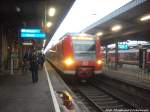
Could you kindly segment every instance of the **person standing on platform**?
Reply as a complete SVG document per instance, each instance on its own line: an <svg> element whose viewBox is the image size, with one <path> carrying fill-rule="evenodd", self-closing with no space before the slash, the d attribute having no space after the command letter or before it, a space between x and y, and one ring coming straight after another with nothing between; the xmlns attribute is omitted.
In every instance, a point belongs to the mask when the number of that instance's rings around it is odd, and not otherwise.
<svg viewBox="0 0 150 112"><path fill-rule="evenodd" d="M45 60L44 54L39 54L38 59L40 66L41 69L43 69L43 65Z"/></svg>
<svg viewBox="0 0 150 112"><path fill-rule="evenodd" d="M39 67L38 63L38 59L35 52L34 52L31 57L30 60L30 70L32 73L32 79L33 83L37 83L38 81L38 71Z"/></svg>
<svg viewBox="0 0 150 112"><path fill-rule="evenodd" d="M27 54L26 52L23 58L23 71L26 71L27 69Z"/></svg>
<svg viewBox="0 0 150 112"><path fill-rule="evenodd" d="M41 56L42 63L41 61L41 67L43 70L43 66L45 59L45 55L43 53Z"/></svg>

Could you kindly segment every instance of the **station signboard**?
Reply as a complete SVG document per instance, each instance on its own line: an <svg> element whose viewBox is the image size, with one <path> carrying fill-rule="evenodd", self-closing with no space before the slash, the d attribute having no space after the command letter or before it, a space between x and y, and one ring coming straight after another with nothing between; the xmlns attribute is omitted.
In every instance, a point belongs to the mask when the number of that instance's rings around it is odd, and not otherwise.
<svg viewBox="0 0 150 112"><path fill-rule="evenodd" d="M42 39L46 37L46 33L45 33L40 29L27 29L23 28L22 30L21 28L21 38L31 38L38 39Z"/></svg>
<svg viewBox="0 0 150 112"><path fill-rule="evenodd" d="M129 48L128 44L118 44L118 49L123 50L128 50Z"/></svg>
<svg viewBox="0 0 150 112"><path fill-rule="evenodd" d="M41 29L26 29L25 28L21 29L21 32L24 33L40 33L41 31Z"/></svg>
<svg viewBox="0 0 150 112"><path fill-rule="evenodd" d="M33 45L33 43L31 42L23 42L22 45L29 46Z"/></svg>

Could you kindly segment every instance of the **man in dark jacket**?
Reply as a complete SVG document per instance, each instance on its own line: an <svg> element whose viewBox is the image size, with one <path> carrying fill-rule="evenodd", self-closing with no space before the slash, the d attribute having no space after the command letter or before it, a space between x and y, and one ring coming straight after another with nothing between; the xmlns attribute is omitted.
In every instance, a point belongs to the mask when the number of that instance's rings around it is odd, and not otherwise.
<svg viewBox="0 0 150 112"><path fill-rule="evenodd" d="M43 69L43 65L45 60L44 54L39 54L39 58L38 56L39 60L38 59L41 69Z"/></svg>
<svg viewBox="0 0 150 112"><path fill-rule="evenodd" d="M30 60L30 70L32 73L32 79L33 83L38 82L38 70L39 68L38 61L37 57L35 53L33 53Z"/></svg>

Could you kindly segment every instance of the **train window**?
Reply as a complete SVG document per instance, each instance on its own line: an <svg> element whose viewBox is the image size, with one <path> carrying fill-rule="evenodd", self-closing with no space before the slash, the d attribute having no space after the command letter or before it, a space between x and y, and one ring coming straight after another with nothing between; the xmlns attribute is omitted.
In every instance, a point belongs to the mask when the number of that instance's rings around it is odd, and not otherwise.
<svg viewBox="0 0 150 112"><path fill-rule="evenodd" d="M86 60L91 59L95 59L96 58L96 54L95 56L96 53L95 51L96 47L95 44L95 40L73 40L73 44L74 54L75 59L82 59Z"/></svg>

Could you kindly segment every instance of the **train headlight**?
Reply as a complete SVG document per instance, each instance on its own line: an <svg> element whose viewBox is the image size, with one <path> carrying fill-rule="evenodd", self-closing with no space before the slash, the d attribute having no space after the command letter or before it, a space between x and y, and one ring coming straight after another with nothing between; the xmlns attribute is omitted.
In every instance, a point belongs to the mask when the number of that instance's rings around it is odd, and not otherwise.
<svg viewBox="0 0 150 112"><path fill-rule="evenodd" d="M97 60L97 64L100 65L102 64L102 60Z"/></svg>
<svg viewBox="0 0 150 112"><path fill-rule="evenodd" d="M73 64L74 63L73 59L69 58L67 58L64 62L67 66L68 64L68 66Z"/></svg>

